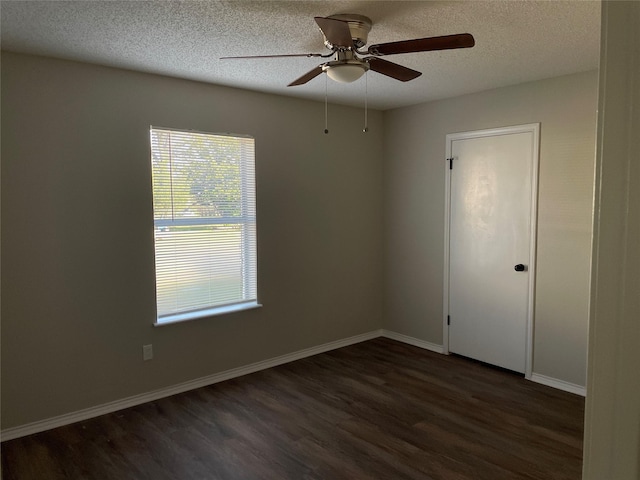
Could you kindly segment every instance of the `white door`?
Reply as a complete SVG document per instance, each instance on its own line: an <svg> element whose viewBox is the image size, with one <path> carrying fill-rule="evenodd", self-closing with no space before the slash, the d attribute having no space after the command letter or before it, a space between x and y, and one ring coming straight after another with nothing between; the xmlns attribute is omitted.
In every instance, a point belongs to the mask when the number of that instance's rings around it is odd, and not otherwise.
<svg viewBox="0 0 640 480"><path fill-rule="evenodd" d="M447 152L451 168L447 170L448 256L445 291L445 326L448 330L448 351L512 370L530 375L531 329L532 319L536 196L538 155L538 124L447 135Z"/></svg>

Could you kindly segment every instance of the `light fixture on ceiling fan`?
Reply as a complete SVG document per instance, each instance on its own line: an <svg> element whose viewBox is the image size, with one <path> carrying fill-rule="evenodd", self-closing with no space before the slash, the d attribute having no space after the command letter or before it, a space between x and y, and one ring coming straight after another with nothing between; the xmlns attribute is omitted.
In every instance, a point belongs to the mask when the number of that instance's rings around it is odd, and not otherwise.
<svg viewBox="0 0 640 480"><path fill-rule="evenodd" d="M316 53L228 57L221 57L225 59L270 58L289 57L308 57L333 58L333 60L321 64L292 82L287 86L296 86L304 84L324 72L333 80L342 83L350 83L360 78L366 71L371 70L404 82L412 80L420 76L420 72L380 58L381 56L473 47L475 43L473 36L468 33L408 40L371 45L365 52L361 50L366 44L373 22L366 16L355 14L339 14L326 17L314 17L315 21L324 37L324 45L331 51L327 54Z"/></svg>
<svg viewBox="0 0 640 480"><path fill-rule="evenodd" d="M350 83L359 79L370 68L368 63L359 61L353 58L353 56L345 55L351 52L337 52L337 55L344 58L328 63L322 66L323 71L333 80L340 83Z"/></svg>

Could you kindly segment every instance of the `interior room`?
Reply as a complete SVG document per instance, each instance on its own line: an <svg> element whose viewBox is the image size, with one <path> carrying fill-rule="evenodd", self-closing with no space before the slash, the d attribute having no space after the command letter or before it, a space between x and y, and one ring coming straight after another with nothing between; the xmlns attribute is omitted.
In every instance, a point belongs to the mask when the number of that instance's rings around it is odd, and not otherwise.
<svg viewBox="0 0 640 480"><path fill-rule="evenodd" d="M381 337L447 357L448 347L446 260L447 135L529 124L539 124L535 230L535 257L526 381L586 399L583 479L633 479L640 473L640 414L638 296L638 194L629 187L638 176L637 101L640 8L636 2L339 2L1 2L2 18L2 260L2 414L2 442L16 439ZM170 324L157 324L153 201L149 135L151 126L190 131L245 135L255 139L258 308ZM469 32L476 38L474 47L393 56L388 59L423 75L404 83L372 69L353 83L336 83L313 69L327 59L303 55L328 52L314 18L349 13L367 16L372 22L369 44ZM223 59L219 57L302 54L294 58ZM286 86L308 70L317 76L300 85ZM143 360L143 346L153 346L152 359Z"/></svg>

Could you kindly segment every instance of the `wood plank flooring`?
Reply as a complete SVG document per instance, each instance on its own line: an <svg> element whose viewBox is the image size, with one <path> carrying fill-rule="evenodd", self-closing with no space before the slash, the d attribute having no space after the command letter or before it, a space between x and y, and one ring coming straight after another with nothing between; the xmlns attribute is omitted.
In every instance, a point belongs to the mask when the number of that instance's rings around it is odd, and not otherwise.
<svg viewBox="0 0 640 480"><path fill-rule="evenodd" d="M379 338L253 374L64 427L2 443L2 475L5 480L114 479L190 480L195 479L250 480L432 479L455 480L510 479L579 480L581 476L584 398L527 381L523 377L458 357L440 355L383 338Z"/></svg>

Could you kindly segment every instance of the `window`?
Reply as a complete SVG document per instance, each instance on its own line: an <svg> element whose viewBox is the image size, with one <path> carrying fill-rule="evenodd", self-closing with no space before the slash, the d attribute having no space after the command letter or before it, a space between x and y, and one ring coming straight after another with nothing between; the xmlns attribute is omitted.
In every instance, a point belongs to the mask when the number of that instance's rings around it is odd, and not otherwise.
<svg viewBox="0 0 640 480"><path fill-rule="evenodd" d="M155 251L157 324L168 323L244 309L257 307L257 265L254 139L246 136L237 136L173 130L151 127L151 152L155 238Z"/></svg>

